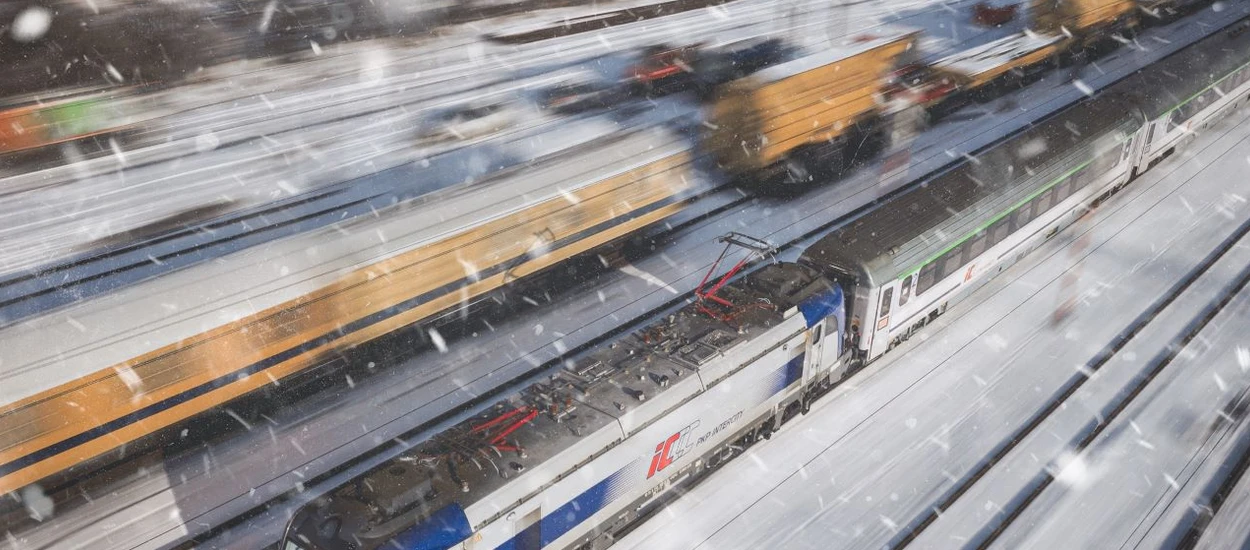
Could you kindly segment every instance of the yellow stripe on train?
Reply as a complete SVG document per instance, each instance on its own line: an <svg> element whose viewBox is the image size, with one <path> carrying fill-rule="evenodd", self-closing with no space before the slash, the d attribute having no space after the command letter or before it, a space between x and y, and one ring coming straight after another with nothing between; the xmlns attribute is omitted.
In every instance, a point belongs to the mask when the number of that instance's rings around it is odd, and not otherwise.
<svg viewBox="0 0 1250 550"><path fill-rule="evenodd" d="M556 242L687 193L692 187L688 153L682 152L538 204L355 271L332 284L301 297L22 400L0 409L0 466L77 437L93 429L196 388L428 292L466 279L466 263L486 270L530 252L539 237ZM289 358L259 373L231 382L152 415L76 445L0 477L0 493L10 492L186 419L317 364L325 354L354 346L454 307L463 299L484 295L514 279L534 274L576 255L617 240L680 211L685 205L679 201L653 210L530 259L512 269L495 274Z"/></svg>

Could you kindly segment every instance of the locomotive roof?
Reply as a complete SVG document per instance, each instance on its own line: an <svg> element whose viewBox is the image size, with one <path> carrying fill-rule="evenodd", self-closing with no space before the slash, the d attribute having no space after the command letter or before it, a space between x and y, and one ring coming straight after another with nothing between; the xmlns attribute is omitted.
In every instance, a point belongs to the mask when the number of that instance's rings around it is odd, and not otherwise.
<svg viewBox="0 0 1250 550"><path fill-rule="evenodd" d="M645 408L666 393L678 390L692 397L694 384L684 383L733 348L757 338L769 328L798 313L799 303L831 287L816 271L795 263L767 265L724 286L717 295L744 306L732 324L701 312L697 303L690 303L656 321L566 363L562 369L489 406L331 493L341 506L359 511L370 509L380 532L388 524L407 526L452 504L465 508L488 497L515 479L527 487L542 487L621 436L620 430L633 431L667 412L668 406ZM504 450L497 453L483 442L511 426L516 428L501 439ZM447 457L456 452L476 460L458 459L455 480L447 466ZM501 514L520 500L497 503ZM619 421L608 438L600 431ZM517 422L531 411L537 413L529 422ZM513 444L525 450L523 455L511 448ZM574 448L589 439L584 449Z"/></svg>
<svg viewBox="0 0 1250 550"><path fill-rule="evenodd" d="M883 284L909 273L991 218L1047 185L1075 164L1091 157L1094 141L1119 127L1132 126L1135 118L1130 97L1112 93L1078 104L963 162L959 165L882 204L824 237L805 250L800 261L821 269L833 267L873 286Z"/></svg>

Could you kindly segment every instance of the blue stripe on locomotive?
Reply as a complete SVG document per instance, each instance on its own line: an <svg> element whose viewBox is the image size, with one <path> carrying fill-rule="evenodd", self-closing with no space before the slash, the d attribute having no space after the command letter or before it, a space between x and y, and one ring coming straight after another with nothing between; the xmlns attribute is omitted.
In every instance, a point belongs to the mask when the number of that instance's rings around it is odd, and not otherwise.
<svg viewBox="0 0 1250 550"><path fill-rule="evenodd" d="M538 550L549 545L622 495L628 486L625 474L637 464L635 460L588 489L567 503L548 514L497 548L497 550Z"/></svg>
<svg viewBox="0 0 1250 550"><path fill-rule="evenodd" d="M845 324L845 302L843 292L840 285L834 284L827 290L816 294L806 299L798 305L799 311L803 314L807 328L811 329L824 319L831 316L835 319L835 328L840 334ZM842 340L840 336L834 340L837 345L836 354L840 355L842 351Z"/></svg>
<svg viewBox="0 0 1250 550"><path fill-rule="evenodd" d="M499 546L496 550L538 550L549 545L624 494L630 486L628 475L640 461L635 460L577 496ZM782 391L801 379L803 374L805 354L800 353L767 377L765 384L760 385L768 390L759 403Z"/></svg>
<svg viewBox="0 0 1250 550"><path fill-rule="evenodd" d="M841 320L843 312L843 294L841 288L837 285L833 285L827 290L814 294L798 304L798 308L804 317L807 328L811 328L824 319L832 314Z"/></svg>
<svg viewBox="0 0 1250 550"><path fill-rule="evenodd" d="M804 367L806 356L805 352L800 354L788 361L781 371L778 381L770 395L778 393L801 379L803 375Z"/></svg>
<svg viewBox="0 0 1250 550"><path fill-rule="evenodd" d="M462 507L455 502L438 510L422 521L396 536L392 541L394 547L404 550L446 550L453 547L472 535L473 531Z"/></svg>

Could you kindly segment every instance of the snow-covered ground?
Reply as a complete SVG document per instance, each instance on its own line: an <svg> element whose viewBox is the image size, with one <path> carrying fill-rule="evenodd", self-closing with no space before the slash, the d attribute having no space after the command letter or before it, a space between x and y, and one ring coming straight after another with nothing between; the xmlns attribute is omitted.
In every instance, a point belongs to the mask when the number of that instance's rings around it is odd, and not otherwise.
<svg viewBox="0 0 1250 550"><path fill-rule="evenodd" d="M665 509L622 542L624 548L882 548L919 532L911 546L932 549L977 544L1046 471L1058 477L996 543L1004 548L1110 548L1167 535L1205 478L1193 474L1219 464L1219 440L1228 431L1216 414L1250 384L1250 378L1234 359L1246 329L1247 295L1242 292L1082 454L1070 455L1071 444L1124 395L1125 389L1176 342L1179 334L1250 264L1250 240L1243 239L1098 370L1090 371L1098 354L1250 216L1250 181L1240 177L1250 150L1250 111L1243 110L1202 134L1189 148L1143 175L1089 219L1068 229L955 307L919 337L874 364L814 407L811 413L724 468ZM1072 382L1089 380L1025 439L1015 440L1016 432ZM1079 271L1080 304L1066 320L1052 325L1051 314L1062 301L1062 278ZM1015 446L938 515L933 512L994 455L1011 444Z"/></svg>
<svg viewBox="0 0 1250 550"><path fill-rule="evenodd" d="M425 423L477 394L506 382L568 349L582 344L692 288L720 250L711 244L715 237L737 229L780 243L794 241L906 182L904 177L883 180L872 167L836 184L816 190L798 201L757 200L721 213L684 230L655 255L570 293L559 302L451 345L448 353L426 352L335 392L326 392L275 414L272 421L202 450L169 458L130 479L84 496L83 505L60 510L55 520L0 542L0 547L30 548L71 547L157 548L176 543L189 533L198 533L304 483L309 492L281 501L270 514L223 533L217 542L245 547L274 540L292 506L333 482L385 459L387 452L354 465L325 483L308 481ZM1053 74L1010 100L970 108L917 139L910 174L923 174L985 144L1052 109L1082 96L1081 90ZM1152 30L1143 50L1124 49L1097 62L1082 78L1096 88L1204 34L1217 21L1236 18L1227 10L1220 13L1205 13L1171 28ZM692 211L730 202L735 196L727 193L712 197Z"/></svg>

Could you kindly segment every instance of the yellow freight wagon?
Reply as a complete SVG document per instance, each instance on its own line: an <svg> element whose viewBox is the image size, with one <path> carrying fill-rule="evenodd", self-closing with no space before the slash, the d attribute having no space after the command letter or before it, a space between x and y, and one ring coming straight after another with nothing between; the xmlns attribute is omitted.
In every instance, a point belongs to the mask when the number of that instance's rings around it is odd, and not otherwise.
<svg viewBox="0 0 1250 550"><path fill-rule="evenodd" d="M1040 35L1033 33L1018 33L973 49L961 51L941 59L931 66L937 78L944 79L954 85L954 93L966 94L981 91L1010 79L1022 79L1043 70L1048 62L1059 52L1063 39L1062 35Z"/></svg>
<svg viewBox="0 0 1250 550"><path fill-rule="evenodd" d="M1034 30L1041 33L1071 36L1070 46L1074 48L1085 47L1116 32L1135 29L1138 25L1136 0L1031 0L1030 8L1032 13Z"/></svg>
<svg viewBox="0 0 1250 550"><path fill-rule="evenodd" d="M847 144L871 141L879 131L876 124L881 108L880 93L898 58L914 46L918 31L887 30L859 37L852 43L766 69L728 84L719 91L710 108L704 144L724 170L746 183L769 181L775 176L784 176L792 183L807 183L815 173L827 170L840 170L855 153Z"/></svg>

